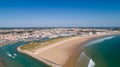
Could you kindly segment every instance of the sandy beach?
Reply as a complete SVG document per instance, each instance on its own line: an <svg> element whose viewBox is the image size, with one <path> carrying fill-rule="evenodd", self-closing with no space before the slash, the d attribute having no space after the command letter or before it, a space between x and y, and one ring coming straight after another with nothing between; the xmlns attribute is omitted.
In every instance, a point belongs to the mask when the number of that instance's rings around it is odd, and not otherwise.
<svg viewBox="0 0 120 67"><path fill-rule="evenodd" d="M81 37L77 36L67 39L64 40L51 45L46 46L38 49L35 49L35 52L33 52L25 50L21 50L19 46L18 49L18 51L31 56L34 58L36 58L36 59L45 63L53 67L76 67L76 63L79 56L81 52L81 49L80 48L88 42L94 39L95 39L105 36L114 35L112 34L101 34L99 35L94 35Z"/></svg>

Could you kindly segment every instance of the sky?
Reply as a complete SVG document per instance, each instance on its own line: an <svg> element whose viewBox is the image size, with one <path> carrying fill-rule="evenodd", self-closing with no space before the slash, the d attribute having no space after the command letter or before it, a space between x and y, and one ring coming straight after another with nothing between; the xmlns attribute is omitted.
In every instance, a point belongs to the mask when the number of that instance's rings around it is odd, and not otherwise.
<svg viewBox="0 0 120 67"><path fill-rule="evenodd" d="M0 0L0 27L120 27L120 1L118 0Z"/></svg>

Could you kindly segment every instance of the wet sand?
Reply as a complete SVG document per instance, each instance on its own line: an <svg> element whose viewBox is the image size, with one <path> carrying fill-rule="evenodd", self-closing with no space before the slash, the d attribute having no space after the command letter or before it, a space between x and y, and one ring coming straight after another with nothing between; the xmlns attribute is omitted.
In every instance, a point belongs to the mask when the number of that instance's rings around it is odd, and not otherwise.
<svg viewBox="0 0 120 67"><path fill-rule="evenodd" d="M114 34L101 34L99 35L95 35L80 37L78 36L70 38L72 39L67 39L63 41L61 41L55 44L52 44L52 45L37 49L35 49L35 52L33 52L25 50L21 50L19 46L18 51L31 56L37 59L38 60L39 60L51 66L56 67L76 67L77 59L78 59L81 52L81 49L80 48L88 42L94 39L105 36L112 35Z"/></svg>

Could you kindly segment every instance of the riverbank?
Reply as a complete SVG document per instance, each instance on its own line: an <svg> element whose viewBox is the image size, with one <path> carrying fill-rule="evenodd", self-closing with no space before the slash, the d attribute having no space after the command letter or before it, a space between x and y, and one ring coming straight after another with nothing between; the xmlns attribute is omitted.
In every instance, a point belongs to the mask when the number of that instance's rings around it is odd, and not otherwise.
<svg viewBox="0 0 120 67"><path fill-rule="evenodd" d="M33 52L25 50L21 50L19 46L18 48L18 51L33 57L36 58L36 59L41 61L51 66L56 67L76 67L76 63L78 58L81 51L80 48L88 42L93 39L100 38L100 37L114 35L112 34L102 34L98 35L94 35L82 37L77 36L69 39L67 39L63 41L61 41L57 43L53 44L49 46L44 47L39 49L36 49L35 52Z"/></svg>
<svg viewBox="0 0 120 67"><path fill-rule="evenodd" d="M0 42L0 46L4 46L10 44L17 43L17 41L10 41L8 42Z"/></svg>

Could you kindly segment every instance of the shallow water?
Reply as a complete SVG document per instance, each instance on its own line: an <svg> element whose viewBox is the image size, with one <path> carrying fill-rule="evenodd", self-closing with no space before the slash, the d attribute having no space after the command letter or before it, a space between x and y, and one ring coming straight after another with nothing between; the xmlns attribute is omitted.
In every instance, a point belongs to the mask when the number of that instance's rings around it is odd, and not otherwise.
<svg viewBox="0 0 120 67"><path fill-rule="evenodd" d="M0 47L0 56L3 60L6 67L49 67L49 66L33 58L29 56L18 52L17 49L18 46L23 45L29 42L19 42L17 43L11 44L4 46Z"/></svg>
<svg viewBox="0 0 120 67"><path fill-rule="evenodd" d="M87 60L81 60L81 61L85 61L87 65L86 67L90 67L88 66L93 67L120 67L120 35L115 35L113 36L107 37L98 39L98 40L93 41L87 44L85 44L87 45L83 47L83 51L85 56L83 57L86 58L90 58ZM92 62L89 60L92 59ZM78 63L80 64L82 62ZM96 65L93 65L94 64Z"/></svg>

